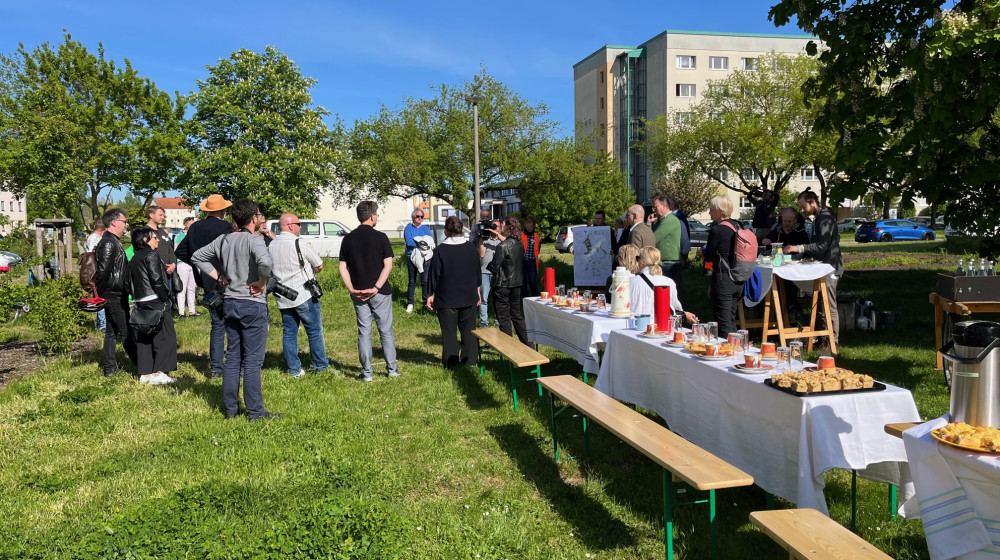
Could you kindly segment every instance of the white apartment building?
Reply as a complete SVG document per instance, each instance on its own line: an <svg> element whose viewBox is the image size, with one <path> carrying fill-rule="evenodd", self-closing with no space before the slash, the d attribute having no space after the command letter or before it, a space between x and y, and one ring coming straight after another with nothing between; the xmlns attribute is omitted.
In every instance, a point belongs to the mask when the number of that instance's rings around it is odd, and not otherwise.
<svg viewBox="0 0 1000 560"><path fill-rule="evenodd" d="M758 58L771 52L790 55L804 54L807 43L816 38L804 35L777 35L675 31L668 30L636 46L606 45L574 65L574 110L578 138L596 135L595 147L610 153L619 160L639 203L651 203L652 190L646 164L642 152L632 146L640 137L641 119L655 120L659 115L680 112L701 100L711 80L721 80L736 70L752 69ZM811 168L802 170L789 186L794 192L812 185L818 190L818 182ZM727 189L734 206L734 217L753 205L738 193ZM704 209L686 209L698 218Z"/></svg>
<svg viewBox="0 0 1000 560"><path fill-rule="evenodd" d="M161 227L168 228L176 228L183 229L183 222L185 218L190 217L197 219L197 209L184 204L184 199L180 197L153 197L153 204L164 209L165 219Z"/></svg>
<svg viewBox="0 0 1000 560"><path fill-rule="evenodd" d="M11 224L4 224L0 225L0 233L5 235L15 227L27 224L27 216L26 201L23 199L16 199L12 192L0 190L0 215L3 215L10 219Z"/></svg>

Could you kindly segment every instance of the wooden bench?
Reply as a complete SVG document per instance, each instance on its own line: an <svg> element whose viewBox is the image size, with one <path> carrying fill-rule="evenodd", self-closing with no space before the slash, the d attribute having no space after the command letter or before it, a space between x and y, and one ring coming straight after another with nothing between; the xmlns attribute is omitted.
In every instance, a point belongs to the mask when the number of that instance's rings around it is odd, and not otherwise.
<svg viewBox="0 0 1000 560"><path fill-rule="evenodd" d="M791 559L810 560L891 560L891 558L863 539L815 509L786 509L784 510L756 511L750 514L751 521L788 552Z"/></svg>
<svg viewBox="0 0 1000 560"><path fill-rule="evenodd" d="M496 328L482 328L471 331L477 339L478 357L481 377L484 373L483 343L496 350L501 358L501 365L506 362L509 372L515 415L518 411L516 369L530 368L529 377L520 381L525 381L541 376L540 366L549 362L547 357L520 342ZM539 388L539 399L543 396Z"/></svg>
<svg viewBox="0 0 1000 560"><path fill-rule="evenodd" d="M673 533L672 520L673 506L686 504L674 504L674 483L675 479L697 490L708 492L708 499L687 503L709 503L710 543L712 559L717 555L717 535L715 489L753 485L753 477L736 468L613 398L606 395L570 375L537 378L539 385L549 391L552 405L552 431L555 461L559 461L556 416L571 407L584 416L585 453L589 454L589 431L587 427L587 418L599 424L662 467L665 526L666 558L673 559ZM568 404L556 410L555 401L557 396Z"/></svg>

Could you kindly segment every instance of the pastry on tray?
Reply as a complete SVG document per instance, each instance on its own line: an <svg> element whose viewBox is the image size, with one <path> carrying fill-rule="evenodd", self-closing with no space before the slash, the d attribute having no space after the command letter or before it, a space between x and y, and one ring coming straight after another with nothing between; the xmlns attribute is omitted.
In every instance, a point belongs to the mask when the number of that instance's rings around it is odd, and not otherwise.
<svg viewBox="0 0 1000 560"><path fill-rule="evenodd" d="M962 447L977 449L993 452L1000 451L1000 432L997 428L973 426L963 422L949 424L932 432L938 438Z"/></svg>
<svg viewBox="0 0 1000 560"><path fill-rule="evenodd" d="M874 387L874 379L870 376L856 373L840 368L830 368L811 371L786 371L772 375L771 380L772 384L779 388L789 389L801 393L814 393L861 389L870 389Z"/></svg>

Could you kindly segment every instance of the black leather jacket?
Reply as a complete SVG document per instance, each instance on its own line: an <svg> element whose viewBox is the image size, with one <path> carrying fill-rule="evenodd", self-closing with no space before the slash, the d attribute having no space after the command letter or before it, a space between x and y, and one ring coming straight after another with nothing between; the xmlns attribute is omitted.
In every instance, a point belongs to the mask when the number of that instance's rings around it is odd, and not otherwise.
<svg viewBox="0 0 1000 560"><path fill-rule="evenodd" d="M158 300L162 302L168 301L170 297L165 266L155 250L147 248L135 252L133 257L128 266L128 280L129 290L134 300L138 301L150 295L156 295Z"/></svg>
<svg viewBox="0 0 1000 560"><path fill-rule="evenodd" d="M110 232L106 232L95 249L96 268L95 273L95 284L98 295L104 296L107 292L122 293L124 289L127 263L126 255L118 237Z"/></svg>
<svg viewBox="0 0 1000 560"><path fill-rule="evenodd" d="M498 245L495 251L493 259L487 268L493 276L491 285L495 287L507 288L518 287L522 285L522 263L524 256L524 246L519 239L507 238Z"/></svg>

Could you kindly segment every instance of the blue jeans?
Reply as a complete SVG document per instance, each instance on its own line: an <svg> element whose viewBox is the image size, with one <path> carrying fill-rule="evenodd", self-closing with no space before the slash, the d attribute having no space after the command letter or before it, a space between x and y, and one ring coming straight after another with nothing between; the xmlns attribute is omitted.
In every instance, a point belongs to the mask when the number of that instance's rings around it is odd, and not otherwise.
<svg viewBox="0 0 1000 560"><path fill-rule="evenodd" d="M301 369L301 364L298 354L298 332L300 323L305 329L309 341L310 357L313 369L319 372L328 368L329 362L326 354L319 300L311 299L294 308L279 309L282 316L283 330L283 355L289 372L296 375Z"/></svg>
<svg viewBox="0 0 1000 560"><path fill-rule="evenodd" d="M225 322L224 311L216 311L209 308L209 313L211 321L210 342L210 372L213 374L221 374L224 369L224 361L226 338L226 326Z"/></svg>
<svg viewBox="0 0 1000 560"><path fill-rule="evenodd" d="M393 312L391 295L377 294L364 302L352 297L357 317L358 337L358 353L363 375L369 379L373 374L372 359L373 355L372 342L372 322L373 316L379 331L388 373L399 373L396 361L396 351L392 327L393 319Z"/></svg>
<svg viewBox="0 0 1000 560"><path fill-rule="evenodd" d="M532 297L540 295L537 285L537 275L538 269L536 260L524 260L522 263L522 287L523 297Z"/></svg>
<svg viewBox="0 0 1000 560"><path fill-rule="evenodd" d="M268 330L268 313L266 304L251 300L227 298L224 302L225 326L228 339L225 364L223 371L223 403L227 417L238 414L240 378L242 370L244 403L249 418L253 419L267 412L263 403L261 385L261 370L264 359Z"/></svg>
<svg viewBox="0 0 1000 560"><path fill-rule="evenodd" d="M416 288L417 270L415 266L410 259L410 253L405 253L405 260L408 273L407 304L414 304L415 292ZM425 261L423 273L419 273L421 287L422 300L425 305L428 295L427 291L428 287L429 269L430 263Z"/></svg>
<svg viewBox="0 0 1000 560"><path fill-rule="evenodd" d="M488 323L488 297L490 293L492 274L486 273L481 273L481 302L479 309L480 323Z"/></svg>
<svg viewBox="0 0 1000 560"><path fill-rule="evenodd" d="M95 324L96 328L101 331L105 331L106 327L106 317L105 310L101 309L96 313Z"/></svg>

